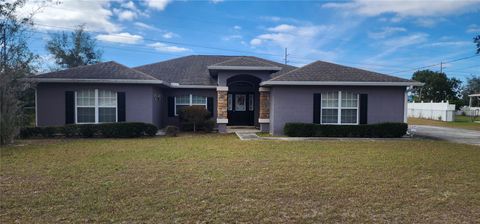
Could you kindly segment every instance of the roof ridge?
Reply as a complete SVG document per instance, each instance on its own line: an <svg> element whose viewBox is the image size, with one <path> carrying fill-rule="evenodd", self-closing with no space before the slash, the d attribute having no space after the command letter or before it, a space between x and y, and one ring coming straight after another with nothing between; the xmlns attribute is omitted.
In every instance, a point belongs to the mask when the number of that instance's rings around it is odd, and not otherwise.
<svg viewBox="0 0 480 224"><path fill-rule="evenodd" d="M314 62L321 62L343 67L353 69L365 71L365 72L376 73L376 74L385 76L397 78L411 81L411 80L387 74L381 73L375 71L365 70L367 69L358 68L346 65L339 64L331 62L317 60L317 61Z"/></svg>
<svg viewBox="0 0 480 224"><path fill-rule="evenodd" d="M122 64L115 61L109 61L112 62L118 65L128 69L132 70L141 74L157 80L161 80L148 74L133 68L131 68L127 66Z"/></svg>
<svg viewBox="0 0 480 224"><path fill-rule="evenodd" d="M306 67L317 62L323 62L319 60L312 62L301 67L298 67L292 70L280 75L266 81L274 81L274 80L286 75L293 72Z"/></svg>
<svg viewBox="0 0 480 224"><path fill-rule="evenodd" d="M111 61L101 62L100 62L93 64L81 65L76 67L68 68L63 69L55 71L51 71L46 73L36 74L39 75L46 75L46 74L62 72L69 70L77 70L81 68L92 66L99 65L99 64L114 63L119 64L119 63L112 60Z"/></svg>
<svg viewBox="0 0 480 224"><path fill-rule="evenodd" d="M260 63L261 64L271 66L277 66L275 65L267 62L261 61L257 59L253 56L233 56L233 58L220 62L216 63L210 66L214 66L219 65L225 63L231 62L237 60L244 59Z"/></svg>

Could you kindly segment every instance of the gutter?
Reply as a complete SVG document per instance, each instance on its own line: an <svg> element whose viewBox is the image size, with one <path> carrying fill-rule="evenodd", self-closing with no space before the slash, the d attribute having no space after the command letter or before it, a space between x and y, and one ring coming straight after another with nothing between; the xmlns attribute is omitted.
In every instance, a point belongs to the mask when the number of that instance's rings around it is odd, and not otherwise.
<svg viewBox="0 0 480 224"><path fill-rule="evenodd" d="M182 85L178 83L171 83L165 82L161 80L144 80L122 79L82 79L60 78L26 78L22 80L29 81L40 83L95 83L118 84L144 84L163 85L167 87L174 88L181 88L204 89L216 89L217 85Z"/></svg>
<svg viewBox="0 0 480 224"><path fill-rule="evenodd" d="M260 86L273 86L277 85L300 86L423 86L424 84L425 83L415 82L366 82L344 81L265 81L260 83Z"/></svg>

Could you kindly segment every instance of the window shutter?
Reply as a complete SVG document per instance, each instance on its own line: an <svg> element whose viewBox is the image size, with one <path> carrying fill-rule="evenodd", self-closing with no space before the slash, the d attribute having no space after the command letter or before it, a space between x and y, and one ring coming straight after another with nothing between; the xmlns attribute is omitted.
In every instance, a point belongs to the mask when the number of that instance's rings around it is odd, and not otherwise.
<svg viewBox="0 0 480 224"><path fill-rule="evenodd" d="M118 122L125 122L126 120L126 101L125 92L117 92L117 118Z"/></svg>
<svg viewBox="0 0 480 224"><path fill-rule="evenodd" d="M313 103L313 123L320 124L320 119L321 101L321 95L320 93L316 93L313 98L314 102Z"/></svg>
<svg viewBox="0 0 480 224"><path fill-rule="evenodd" d="M67 124L71 124L75 123L75 98L74 100L75 95L73 91L66 91L65 94L65 123Z"/></svg>
<svg viewBox="0 0 480 224"><path fill-rule="evenodd" d="M214 113L214 98L212 97L207 97L207 109L210 113L210 117L213 117Z"/></svg>
<svg viewBox="0 0 480 224"><path fill-rule="evenodd" d="M367 121L368 115L368 94L360 94L360 110L359 115L360 113L359 123L362 124L366 124L369 122Z"/></svg>
<svg viewBox="0 0 480 224"><path fill-rule="evenodd" d="M175 115L174 113L175 101L174 97L170 97L172 96L168 97L167 102L168 100L167 104L168 102L168 117L174 117Z"/></svg>

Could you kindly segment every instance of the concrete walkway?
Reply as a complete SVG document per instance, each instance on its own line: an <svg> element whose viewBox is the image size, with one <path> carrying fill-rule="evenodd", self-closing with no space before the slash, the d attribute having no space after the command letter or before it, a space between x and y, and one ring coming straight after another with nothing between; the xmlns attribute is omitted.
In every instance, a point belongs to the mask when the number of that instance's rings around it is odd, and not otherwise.
<svg viewBox="0 0 480 224"><path fill-rule="evenodd" d="M471 130L455 128L439 127L435 126L419 125L410 125L409 127L415 138L416 137L423 137L427 138L440 139L454 142L480 146L480 131Z"/></svg>
<svg viewBox="0 0 480 224"><path fill-rule="evenodd" d="M254 132L246 132L238 131L234 133L241 139L239 140L258 140L261 138Z"/></svg>

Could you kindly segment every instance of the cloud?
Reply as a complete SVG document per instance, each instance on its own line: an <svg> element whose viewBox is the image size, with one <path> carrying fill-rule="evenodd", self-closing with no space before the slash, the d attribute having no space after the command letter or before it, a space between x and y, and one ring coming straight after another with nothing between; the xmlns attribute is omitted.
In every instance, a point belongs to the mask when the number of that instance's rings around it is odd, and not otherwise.
<svg viewBox="0 0 480 224"><path fill-rule="evenodd" d="M137 14L135 12L128 10L121 10L117 12L117 16L120 21L130 21L135 19L136 17L137 19Z"/></svg>
<svg viewBox="0 0 480 224"><path fill-rule="evenodd" d="M151 8L157 10L163 11L166 7L171 1L172 0L145 0L146 5Z"/></svg>
<svg viewBox="0 0 480 224"><path fill-rule="evenodd" d="M256 38L255 38L251 40L250 43L251 45L256 46L261 45L263 43L262 39Z"/></svg>
<svg viewBox="0 0 480 224"><path fill-rule="evenodd" d="M407 31L405 28L401 27L383 27L381 31L377 32L369 32L368 35L370 38L375 39L383 39L396 33L402 32L406 32Z"/></svg>
<svg viewBox="0 0 480 224"><path fill-rule="evenodd" d="M467 30L465 31L468 33L480 33L480 26L475 24L470 24L472 25L469 25Z"/></svg>
<svg viewBox="0 0 480 224"><path fill-rule="evenodd" d="M177 35L172 32L167 32L163 34L162 37L166 39L170 39L174 37L175 36Z"/></svg>
<svg viewBox="0 0 480 224"><path fill-rule="evenodd" d="M121 7L124 8L130 9L136 11L137 9L137 8L134 2L130 1L126 2L121 3Z"/></svg>
<svg viewBox="0 0 480 224"><path fill-rule="evenodd" d="M134 35L129 33L123 32L125 33L109 34L101 34L96 36L96 39L101 41L117 43L132 44L138 43L139 42L143 40L143 37L139 35Z"/></svg>
<svg viewBox="0 0 480 224"><path fill-rule="evenodd" d="M226 41L235 40L239 40L243 38L241 35L230 35L222 37L222 40Z"/></svg>
<svg viewBox="0 0 480 224"><path fill-rule="evenodd" d="M140 22L135 22L134 25L135 26L142 29L151 30L158 30L156 31L161 30L159 29L154 26L150 25Z"/></svg>
<svg viewBox="0 0 480 224"><path fill-rule="evenodd" d="M225 0L210 0L208 1L214 4L217 4L222 2Z"/></svg>
<svg viewBox="0 0 480 224"><path fill-rule="evenodd" d="M400 49L424 43L428 40L428 34L424 33L418 33L414 34L404 36L388 39L379 43L381 48L383 48L384 51L370 59L374 60L377 60L381 58L391 54L399 51Z"/></svg>
<svg viewBox="0 0 480 224"><path fill-rule="evenodd" d="M454 47L467 46L472 45L472 42L470 41L444 41L440 42L436 42L423 45L423 46L428 47Z"/></svg>
<svg viewBox="0 0 480 224"><path fill-rule="evenodd" d="M273 32L286 32L291 31L295 29L296 29L296 27L291 25L286 24L282 24L280 25L279 25L275 27L268 28L267 30Z"/></svg>
<svg viewBox="0 0 480 224"><path fill-rule="evenodd" d="M250 42L253 45L259 45L265 42L269 42L284 47L291 47L295 46L295 42L305 40L314 41L315 36L322 31L326 31L330 28L326 26L316 26L312 25L308 26L295 26L286 24L282 24L274 27L267 28L267 32L268 31L272 32L259 35L252 39Z"/></svg>
<svg viewBox="0 0 480 224"><path fill-rule="evenodd" d="M419 18L415 20L415 24L416 24L421 27L424 27L429 28L433 27L439 22L445 20L441 18L434 18L436 19L428 18Z"/></svg>
<svg viewBox="0 0 480 224"><path fill-rule="evenodd" d="M19 15L24 16L28 15L36 11L33 17L34 22L38 24L38 29L57 30L63 30L83 24L85 24L87 29L91 31L109 32L117 32L121 30L121 26L112 22L111 19L113 12L109 9L110 5L108 1L86 1L66 0L57 4L46 4L39 1L27 1L24 7L20 8Z"/></svg>
<svg viewBox="0 0 480 224"><path fill-rule="evenodd" d="M176 46L172 45L168 45L163 43L157 42L155 43L147 45L151 47L152 47L156 50L160 52L166 52L173 53L189 51L191 49Z"/></svg>
<svg viewBox="0 0 480 224"><path fill-rule="evenodd" d="M241 26L237 25L236 24L233 28L236 30L240 30L243 28Z"/></svg>
<svg viewBox="0 0 480 224"><path fill-rule="evenodd" d="M323 8L328 8L352 11L358 14L368 16L376 16L387 13L393 13L399 16L405 17L410 16L422 17L433 16L442 16L454 14L459 14L471 11L474 11L480 8L480 1L434 1L436 2L428 1L415 1L411 0L407 1L382 1L360 0L354 0L353 2L341 3L327 3L322 5Z"/></svg>
<svg viewBox="0 0 480 224"><path fill-rule="evenodd" d="M297 26L290 24L281 24L276 26L265 28L266 32L256 36L249 41L250 46L263 52L266 52L274 54L279 54L279 50L282 53L284 48L288 48L292 58L295 57L297 62L300 58L304 59L308 57L310 61L317 59L332 60L337 56L338 51L325 50L333 41L336 44L340 43L339 36L344 35L344 28L349 29L345 27L325 25L307 25ZM303 60L302 62L298 63L291 61L295 64L300 65L308 60ZM331 34L332 35L322 35L326 33Z"/></svg>

